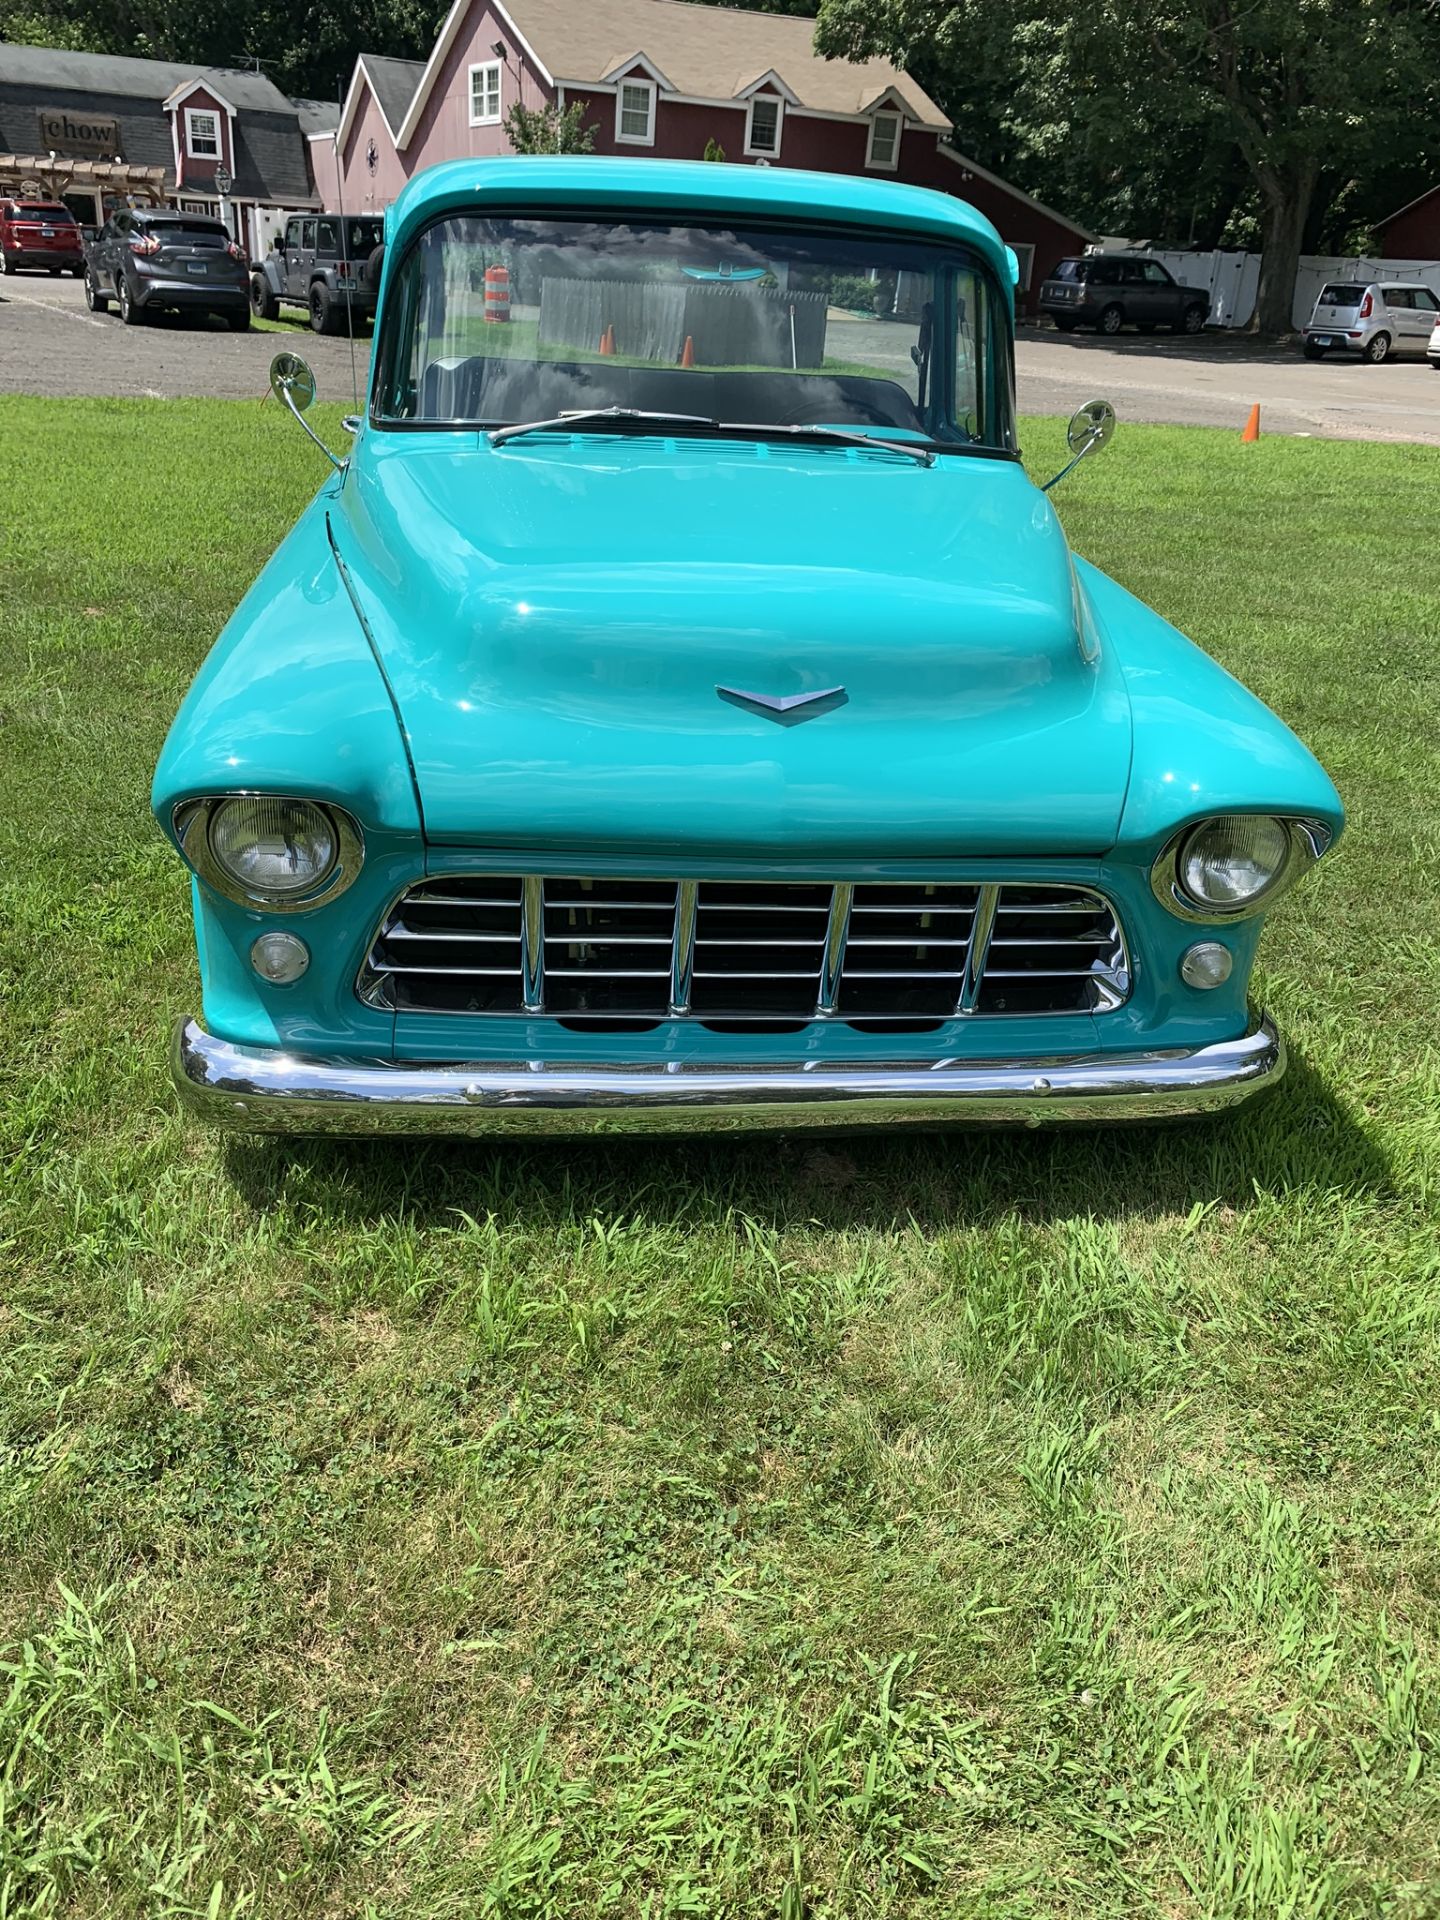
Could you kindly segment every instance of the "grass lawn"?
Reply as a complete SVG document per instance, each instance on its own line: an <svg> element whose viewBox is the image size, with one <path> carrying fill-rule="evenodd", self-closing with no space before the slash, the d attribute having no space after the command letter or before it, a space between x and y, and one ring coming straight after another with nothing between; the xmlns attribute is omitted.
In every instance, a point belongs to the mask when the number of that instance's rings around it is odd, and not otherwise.
<svg viewBox="0 0 1440 1920"><path fill-rule="evenodd" d="M0 985L0 1645L0 1915L750 1918L1434 1916L1440 1909L1440 1149L1435 1009L1440 992L1440 453L1129 426L1055 496L1077 546L1219 654L1319 750L1351 807L1351 834L1267 932L1260 991L1293 1040L1292 1076L1262 1109L1189 1131L828 1143L449 1147L220 1142L181 1126L164 1075L168 1026L198 1001L184 875L147 815L148 778L177 700L230 608L327 469L292 422L252 403L0 400ZM1062 425L1029 424L1035 469L1061 463Z"/></svg>

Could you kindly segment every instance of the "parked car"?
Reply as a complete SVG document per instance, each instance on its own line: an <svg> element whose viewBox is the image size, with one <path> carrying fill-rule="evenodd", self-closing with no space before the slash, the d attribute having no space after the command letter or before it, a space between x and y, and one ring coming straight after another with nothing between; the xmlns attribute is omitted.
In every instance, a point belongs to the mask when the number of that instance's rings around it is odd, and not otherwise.
<svg viewBox="0 0 1440 1920"><path fill-rule="evenodd" d="M1430 365L1440 372L1440 317L1437 317L1427 346L1426 355Z"/></svg>
<svg viewBox="0 0 1440 1920"><path fill-rule="evenodd" d="M1333 842L1343 819L1335 789L1301 742L1208 656L1072 550L1016 448L1011 255L985 218L949 195L828 174L657 160L506 156L419 172L392 206L367 407L354 439L221 634L170 730L153 783L154 814L193 876L204 1015L177 1028L172 1063L185 1106L222 1127L288 1133L559 1133L1161 1118L1234 1106L1278 1079L1285 1048L1246 993L1263 917ZM827 355L834 278L897 272L925 288L915 321L847 322ZM485 318L500 270L540 301L525 326ZM285 352L271 383L306 429L314 376ZM1095 401L1071 422L1075 460L1109 437L1114 412ZM765 273L741 286L692 277L718 260Z"/></svg>
<svg viewBox="0 0 1440 1920"><path fill-rule="evenodd" d="M160 310L220 315L235 332L250 326L247 265L244 252L219 219L165 209L121 209L110 216L85 254L86 303L92 312L104 313L115 298L123 322L134 326Z"/></svg>
<svg viewBox="0 0 1440 1920"><path fill-rule="evenodd" d="M250 301L255 316L273 321L285 306L298 306L307 311L312 329L321 335L347 331L347 319L356 326L374 319L377 292L364 268L383 238L383 221L376 217L298 216L288 220L283 237L250 276Z"/></svg>
<svg viewBox="0 0 1440 1920"><path fill-rule="evenodd" d="M80 230L71 209L59 202L8 199L0 201L0 273L10 273L25 269L45 271L54 276L66 271L78 276L85 270Z"/></svg>
<svg viewBox="0 0 1440 1920"><path fill-rule="evenodd" d="M1331 282L1322 287L1301 342L1306 359L1319 359L1332 350L1352 353L1375 365L1393 356L1424 356L1440 312L1440 299L1423 283L1353 281Z"/></svg>
<svg viewBox="0 0 1440 1920"><path fill-rule="evenodd" d="M1041 287L1039 311L1050 316L1059 330L1068 332L1087 325L1107 335L1118 334L1124 326L1133 324L1144 333L1163 326L1192 335L1203 330L1210 312L1210 295L1206 289L1179 284L1161 262L1152 258L1114 255L1089 255L1062 259Z"/></svg>

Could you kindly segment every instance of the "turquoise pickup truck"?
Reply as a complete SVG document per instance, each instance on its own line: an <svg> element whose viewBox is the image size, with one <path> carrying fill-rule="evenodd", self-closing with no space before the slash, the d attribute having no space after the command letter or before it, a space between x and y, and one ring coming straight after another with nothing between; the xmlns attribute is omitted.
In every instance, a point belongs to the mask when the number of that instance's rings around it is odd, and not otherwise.
<svg viewBox="0 0 1440 1920"><path fill-rule="evenodd" d="M386 216L374 360L354 439L221 634L175 719L154 780L154 813L190 871L204 1007L174 1035L173 1070L185 1106L221 1127L290 1133L476 1135L1151 1120L1236 1106L1280 1077L1285 1048L1246 992L1263 916L1338 836L1342 807L1313 756L1265 707L1155 613L1071 552L1049 498L1020 465L1013 398L1013 257L988 222L959 200L893 183L779 169L585 157L444 164L415 177ZM315 386L303 361L281 354L271 381L301 426ZM1075 459L1104 443L1115 416L1095 401L1071 423Z"/></svg>

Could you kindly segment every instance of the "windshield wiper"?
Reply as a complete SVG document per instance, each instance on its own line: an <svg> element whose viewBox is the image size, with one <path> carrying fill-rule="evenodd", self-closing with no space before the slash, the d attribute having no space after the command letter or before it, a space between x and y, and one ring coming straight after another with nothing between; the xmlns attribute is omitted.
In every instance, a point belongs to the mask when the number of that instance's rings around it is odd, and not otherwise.
<svg viewBox="0 0 1440 1920"><path fill-rule="evenodd" d="M930 448L899 440L822 425L723 422L707 416L612 406L567 412L555 418L518 423L491 431L486 435L492 447L531 433L562 430L589 425L639 425L649 428L667 426L698 427L714 431L741 433L766 439L783 438L834 443L905 455L928 467L934 464L935 454Z"/></svg>
<svg viewBox="0 0 1440 1920"><path fill-rule="evenodd" d="M617 406L567 412L555 418L518 423L489 432L487 438L492 446L498 446L511 439L538 432L563 430L586 424L642 423L648 426L697 426L715 429L721 424L713 418L683 413L659 411L654 412Z"/></svg>
<svg viewBox="0 0 1440 1920"><path fill-rule="evenodd" d="M752 434L766 438L779 437L824 441L907 455L927 467L934 465L935 455L930 448L899 440L822 425L789 425L722 422L719 430Z"/></svg>

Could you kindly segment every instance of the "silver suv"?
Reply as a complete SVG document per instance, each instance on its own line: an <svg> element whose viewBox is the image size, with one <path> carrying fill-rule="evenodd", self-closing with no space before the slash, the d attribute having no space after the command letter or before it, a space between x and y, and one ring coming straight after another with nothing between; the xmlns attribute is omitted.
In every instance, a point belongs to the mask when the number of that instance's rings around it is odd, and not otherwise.
<svg viewBox="0 0 1440 1920"><path fill-rule="evenodd" d="M1346 351L1377 365L1393 355L1424 357L1432 331L1440 319L1440 301L1430 287L1419 283L1339 281L1323 285L1303 337L1303 351L1306 359L1319 359L1328 351Z"/></svg>

